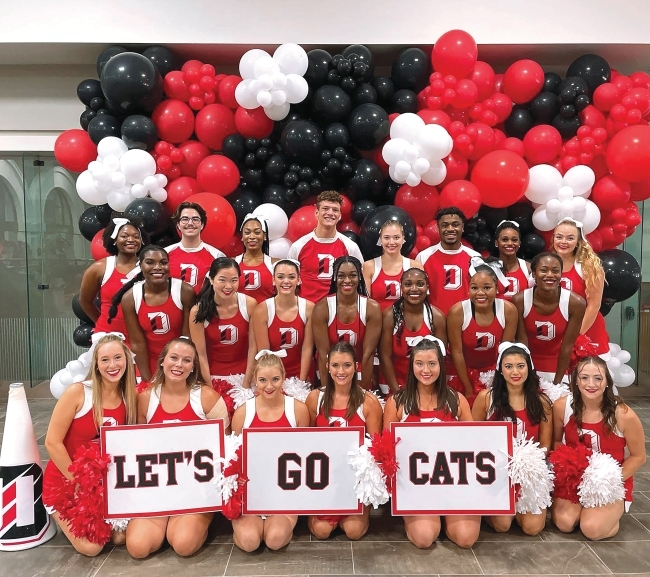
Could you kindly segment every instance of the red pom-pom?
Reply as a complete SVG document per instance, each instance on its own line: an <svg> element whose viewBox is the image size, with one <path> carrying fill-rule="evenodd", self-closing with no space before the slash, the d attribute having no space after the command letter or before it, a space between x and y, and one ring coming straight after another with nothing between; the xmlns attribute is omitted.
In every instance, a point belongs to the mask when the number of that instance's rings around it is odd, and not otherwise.
<svg viewBox="0 0 650 577"><path fill-rule="evenodd" d="M222 397L227 408L228 414L231 419L235 411L234 402L233 398L230 396L229 392L232 388L232 385L226 381L222 379L218 379L214 378L216 379L212 379L212 386L215 391Z"/></svg>
<svg viewBox="0 0 650 577"><path fill-rule="evenodd" d="M598 346L588 336L583 334L578 336L572 350L570 364L568 370L569 373L571 373L580 360L590 356L597 356Z"/></svg>
<svg viewBox="0 0 650 577"><path fill-rule="evenodd" d="M578 486L581 482L583 473L589 463L588 458L593 451L581 444L573 447L561 444L550 455L549 460L552 464L555 477L554 486L554 498L559 498L564 499L576 504L579 503Z"/></svg>
<svg viewBox="0 0 650 577"><path fill-rule="evenodd" d="M399 467L396 461L395 450L395 445L393 442L392 434L386 429L381 432L375 433L372 437L372 444L367 448L375 460L382 472L386 477L386 487L388 492L391 493L397 471Z"/></svg>

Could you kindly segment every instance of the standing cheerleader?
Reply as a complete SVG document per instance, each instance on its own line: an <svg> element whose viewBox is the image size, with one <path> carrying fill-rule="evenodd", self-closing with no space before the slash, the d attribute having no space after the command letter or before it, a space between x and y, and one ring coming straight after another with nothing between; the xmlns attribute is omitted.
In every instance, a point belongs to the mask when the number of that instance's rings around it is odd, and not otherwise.
<svg viewBox="0 0 650 577"><path fill-rule="evenodd" d="M249 322L257 303L254 298L238 292L240 273L239 265L231 258L221 257L214 260L197 299L197 303L190 311L190 335L198 350L201 372L214 378L224 378L230 375L244 374L243 387L250 387L253 363L256 348L254 334Z"/></svg>
<svg viewBox="0 0 650 577"><path fill-rule="evenodd" d="M533 286L534 282L530 269L530 264L523 259L518 258L517 254L521 245L521 238L519 226L516 222L505 220L499 223L495 232L494 243L498 253L498 258L503 264L503 272L508 282L507 286L503 287L502 297L509 301L516 294L528 288Z"/></svg>
<svg viewBox="0 0 650 577"><path fill-rule="evenodd" d="M571 447L583 444L594 451L609 454L622 466L622 477L625 489L625 498L608 505L586 508L567 499L555 497L551 511L553 521L561 532L571 532L578 526L587 539L598 540L612 537L618 532L620 519L632 501L633 475L646 461L645 436L642 424L636 413L614 394L612 378L605 362L598 357L588 357L578 362L570 381L571 394L556 401L553 406L554 440L555 449L561 442Z"/></svg>
<svg viewBox="0 0 650 577"><path fill-rule="evenodd" d="M235 257L235 261L240 265L240 282L239 289L243 294L253 297L259 303L273 296L273 263L277 261L269 256L268 224L264 218L249 213L244 219L241 229L242 239L245 249L244 253Z"/></svg>
<svg viewBox="0 0 650 577"><path fill-rule="evenodd" d="M140 273L118 291L114 297L109 314L110 324L121 302L130 342L141 377L148 382L156 370L156 362L164 346L172 339L189 333L188 322L189 312L194 300L194 292L191 286L178 279L169 278L169 262L166 250L156 245L149 245L140 252Z"/></svg>
<svg viewBox="0 0 650 577"><path fill-rule="evenodd" d="M390 429L390 423L403 422L473 421L468 401L459 393L447 386L444 364L445 346L440 340L432 336L416 337L417 342L411 351L409 369L405 387L387 400L384 415L384 429ZM429 548L437 538L441 529L441 516L424 515L404 516L405 529L408 538L417 548ZM474 544L479 536L481 517L470 515L445 516L445 531L449 539L461 547L468 548Z"/></svg>
<svg viewBox="0 0 650 577"><path fill-rule="evenodd" d="M553 231L553 251L561 257L563 263L561 284L563 288L575 292L586 300L586 308L580 331L580 335L586 335L596 346L595 354L601 355L609 352L609 336L607 332L605 320L600 311L605 279L604 271L600 259L584 236L583 228L581 223L571 218L563 218Z"/></svg>
<svg viewBox="0 0 650 577"><path fill-rule="evenodd" d="M546 252L538 254L530 265L537 285L513 296L512 302L517 308L520 316L517 331L517 340L528 345L531 352L532 360L540 377L557 384L562 381L569 366L572 350L581 326L585 310L585 301L581 296L560 287L563 260L556 254Z"/></svg>
<svg viewBox="0 0 650 577"><path fill-rule="evenodd" d="M158 367L149 387L138 396L138 424L151 423L187 422L211 419L223 419L225 430L229 427L226 405L221 397L210 387L206 386L200 373L196 348L190 340L177 338L172 340L164 347L157 362ZM150 518L138 518L131 520L127 528L126 545L129 552L134 558L141 559L158 550L166 539L179 556L189 556L196 552L206 540L208 527L215 513L202 513Z"/></svg>
<svg viewBox="0 0 650 577"><path fill-rule="evenodd" d="M474 421L510 421L514 423L513 431L516 438L523 438L538 442L548 455L552 445L553 427L551 403L546 395L539 390L539 379L534 369L528 348L520 343L502 342L499 348L499 355L495 374L491 388L479 392L472 408ZM536 535L544 528L546 517L546 508L539 513L518 513L514 516L489 516L484 519L498 532L508 531L514 518L525 533L529 535Z"/></svg>
<svg viewBox="0 0 650 577"><path fill-rule="evenodd" d="M259 392L258 396L249 400L235 411L232 421L232 431L239 436L245 428L309 427L310 423L309 411L304 403L282 393L282 385L285 379L285 371L280 357L268 351L261 351L255 360L253 378ZM269 549L276 550L286 546L291 540L298 515L274 515L263 517L251 515L244 515L232 521L234 543L241 549L248 552L255 551L263 541Z"/></svg>
<svg viewBox="0 0 650 577"><path fill-rule="evenodd" d="M331 348L328 355L328 371L326 385L319 390L312 391L307 398L306 403L311 415L311 424L320 427L342 427L355 426L364 427L367 436L382 431L382 408L377 398L360 387L357 382L355 349L347 342L339 341ZM326 539L337 526L341 527L349 539L358 540L368 531L370 508L365 506L362 514L339 517L326 517L310 516L308 520L310 531L319 539Z"/></svg>
<svg viewBox="0 0 650 577"><path fill-rule="evenodd" d="M401 291L400 280L404 272L412 268L418 268L422 269L422 265L418 262L402 256L401 251L405 241L402 225L398 222L390 220L383 224L380 230L379 242L382 248L381 256L363 263L363 274L366 286L370 289L370 298L377 301L383 311L397 301L402 295Z"/></svg>
<svg viewBox="0 0 650 577"><path fill-rule="evenodd" d="M325 380L327 373L327 354L332 345L341 340L348 341L355 349L357 359L361 359L361 385L366 391L370 387L373 365L373 359L381 331L381 310L377 302L367 297L367 289L363 278L360 261L354 257L344 256L335 259L330 294L315 305L313 315L313 332L319 358L318 363L319 373Z"/></svg>
<svg viewBox="0 0 650 577"><path fill-rule="evenodd" d="M57 497L64 488L64 480L75 480L69 468L78 449L98 442L100 427L105 426L132 424L136 423L137 405L134 369L130 351L123 342L123 335L107 334L98 341L94 348L87 381L70 385L60 397L53 411L46 436L45 445L50 457L43 476L43 504L56 507ZM87 539L74 536L70 522L62 520L59 512L55 510L52 515L63 532L77 551L87 556L96 556L103 550L103 544L93 543ZM123 534L113 533L113 542L123 542Z"/></svg>
<svg viewBox="0 0 650 577"><path fill-rule="evenodd" d="M379 350L380 363L382 372L391 391L396 392L405 385L412 339L419 336L433 335L439 338L443 343L447 342L446 319L440 310L430 304L427 297L429 285L427 275L421 268L412 268L403 273L400 283L400 299L383 312L381 339Z"/></svg>
<svg viewBox="0 0 650 577"><path fill-rule="evenodd" d="M309 375L312 362L314 343L311 322L311 317L314 304L298 296L301 282L299 262L287 259L282 259L274 264L274 274L273 279L276 295L266 300L254 309L253 322L257 350L286 350L288 356L283 360L287 377L295 377L305 381L309 380Z"/></svg>

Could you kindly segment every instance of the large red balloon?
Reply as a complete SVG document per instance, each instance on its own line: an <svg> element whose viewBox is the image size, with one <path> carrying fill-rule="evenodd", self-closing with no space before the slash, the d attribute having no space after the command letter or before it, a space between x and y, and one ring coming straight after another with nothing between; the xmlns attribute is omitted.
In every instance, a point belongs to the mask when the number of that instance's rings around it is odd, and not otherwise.
<svg viewBox="0 0 650 577"><path fill-rule="evenodd" d="M110 256L104 247L103 242L103 238L104 228L96 233L91 242L90 250L92 258L96 261L106 257Z"/></svg>
<svg viewBox="0 0 650 577"><path fill-rule="evenodd" d="M317 224L317 220L314 206L305 206L296 210L289 219L288 227L286 236L293 242L314 230Z"/></svg>
<svg viewBox="0 0 650 577"><path fill-rule="evenodd" d="M165 95L171 99L179 100L184 102L188 102L191 96L190 91L184 80L184 75L182 71L175 70L170 72L164 77L163 86Z"/></svg>
<svg viewBox="0 0 650 577"><path fill-rule="evenodd" d="M481 203L494 208L505 208L515 203L523 197L529 182L529 174L528 167L524 159L509 150L498 150L489 153L480 159L473 168L471 176L471 182L476 185L481 195Z"/></svg>
<svg viewBox="0 0 650 577"><path fill-rule="evenodd" d="M471 182L464 180L456 180L446 185L440 193L440 208L446 208L454 206L460 209L467 218L470 218L478 212L481 204L481 196L477 187Z"/></svg>
<svg viewBox="0 0 650 577"><path fill-rule="evenodd" d="M226 196L236 190L240 180L239 170L234 162L228 158L222 155L211 155L204 159L198 166L196 178L201 189L207 192L212 192L222 196Z"/></svg>
<svg viewBox="0 0 650 577"><path fill-rule="evenodd" d="M493 94L496 77L496 75L492 67L484 61L477 61L474 67L470 78L475 84L478 90L478 101L483 101L489 98Z"/></svg>
<svg viewBox="0 0 650 577"><path fill-rule="evenodd" d="M262 107L260 107L250 110L242 107L238 107L235 113L235 123L238 133L247 138L253 138L260 139L269 136L273 130L274 125L274 121L269 118Z"/></svg>
<svg viewBox="0 0 650 577"><path fill-rule="evenodd" d="M524 137L523 142L525 150L525 158L533 165L548 163L555 159L562 149L562 138L558 130L552 126L548 125L539 125L530 129Z"/></svg>
<svg viewBox="0 0 650 577"><path fill-rule="evenodd" d="M437 224L437 221L433 220L423 229L423 234L427 235L431 240L432 244L437 244L440 240L440 236Z"/></svg>
<svg viewBox="0 0 650 577"><path fill-rule="evenodd" d="M207 223L201 235L203 241L220 249L229 243L236 230L236 215L230 203L223 197L217 194L210 192L202 192L185 199L189 202L194 202L200 205L207 213Z"/></svg>
<svg viewBox="0 0 650 577"><path fill-rule="evenodd" d="M193 134L195 125L194 118L194 114L189 106L185 103L179 100L170 99L164 101L157 105L152 114L152 119L157 129L159 138L170 143L177 144L187 140Z"/></svg>
<svg viewBox="0 0 650 577"><path fill-rule="evenodd" d="M218 94L219 92L219 99L222 104L234 110L239 106L235 98L235 91L237 86L242 80L241 76L233 75L229 75L222 79L219 85Z"/></svg>
<svg viewBox="0 0 650 577"><path fill-rule="evenodd" d="M396 194L394 204L399 207L404 209L413 219L417 225L424 226L430 222L434 217L439 207L439 196L436 187L422 183L414 187L405 184L400 187Z"/></svg>
<svg viewBox="0 0 650 577"><path fill-rule="evenodd" d="M199 141L204 144L212 150L221 150L223 139L228 135L237 132L235 124L234 115L233 111L221 104L210 104L199 111L196 117L195 126L196 135Z"/></svg>
<svg viewBox="0 0 650 577"><path fill-rule="evenodd" d="M459 79L467 77L471 74L478 57L478 50L476 42L471 35L464 31L460 30L452 30L442 35L435 43L432 50L431 58L434 71L439 72L444 76L448 75L452 75Z"/></svg>
<svg viewBox="0 0 650 577"><path fill-rule="evenodd" d="M189 140L177 146L183 155L183 160L178 164L182 175L195 178L198 167L202 161L210 155L210 151L208 147L197 141L193 140Z"/></svg>
<svg viewBox="0 0 650 577"><path fill-rule="evenodd" d="M179 204L185 201L191 196L200 193L201 189L195 178L185 176L181 176L168 184L166 188L167 192L167 198L163 203L170 213L174 212Z"/></svg>
<svg viewBox="0 0 650 577"><path fill-rule="evenodd" d="M236 234L231 237L230 241L220 247L220 249L227 257L232 258L239 255L243 254L245 249L243 243L241 239L241 235Z"/></svg>
<svg viewBox="0 0 650 577"><path fill-rule="evenodd" d="M630 184L631 192L630 200L636 202L640 202L646 200L650 198L650 181L641 181Z"/></svg>
<svg viewBox="0 0 650 577"><path fill-rule="evenodd" d="M630 199L630 187L629 183L613 175L609 175L602 178L597 181L592 188L590 199L596 204L601 211L612 211L625 205Z"/></svg>
<svg viewBox="0 0 650 577"><path fill-rule="evenodd" d="M57 137L54 146L54 154L56 159L61 166L66 169L73 172L81 172L87 169L89 163L97 159L97 147L89 137L87 132L81 129L71 129L65 131Z"/></svg>
<svg viewBox="0 0 650 577"><path fill-rule="evenodd" d="M522 104L531 100L542 91L544 83L544 72L541 66L535 61L524 59L515 62L506 69L503 80L503 92L512 99L515 104Z"/></svg>
<svg viewBox="0 0 650 577"><path fill-rule="evenodd" d="M457 180L465 179L467 175L469 168L468 160L457 152L452 150L452 152L443 161L447 169L446 178L440 186L443 187L450 182Z"/></svg>
<svg viewBox="0 0 650 577"><path fill-rule="evenodd" d="M635 125L623 129L612 138L607 147L606 156L607 164L612 174L630 182L636 182L650 180L650 126L644 125Z"/></svg>

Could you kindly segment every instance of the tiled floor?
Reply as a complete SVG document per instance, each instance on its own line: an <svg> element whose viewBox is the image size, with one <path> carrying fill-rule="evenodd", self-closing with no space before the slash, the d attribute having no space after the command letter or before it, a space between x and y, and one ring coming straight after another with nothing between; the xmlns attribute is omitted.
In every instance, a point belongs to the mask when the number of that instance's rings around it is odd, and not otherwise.
<svg viewBox="0 0 650 577"><path fill-rule="evenodd" d="M630 514L624 516L618 536L603 542L589 542L578 532L568 535L560 533L549 523L540 536L528 537L515 527L508 534L497 534L484 524L478 543L468 551L460 549L444 538L427 550L418 550L407 541L401 519L391 517L387 505L372 514L369 534L358 542L350 542L340 532L325 543L312 540L304 520L299 521L293 542L284 551L272 552L264 547L252 554L243 553L233 545L230 524L219 516L214 519L206 545L190 559L179 558L167 547L144 561L133 561L124 548L106 548L98 558L89 559L77 554L61 534L46 544L31 550L13 553L0 553L0 577L60 576L65 577L106 577L111 576L156 577L177 576L190 577L234 576L390 575L625 575L633 574L650 576L650 461L635 477L637 491ZM29 400L36 433L43 458L47 459L43 444L54 400ZM650 397L634 397L629 403L643 420L647 443L650 448ZM3 427L6 404L0 403L0 431Z"/></svg>

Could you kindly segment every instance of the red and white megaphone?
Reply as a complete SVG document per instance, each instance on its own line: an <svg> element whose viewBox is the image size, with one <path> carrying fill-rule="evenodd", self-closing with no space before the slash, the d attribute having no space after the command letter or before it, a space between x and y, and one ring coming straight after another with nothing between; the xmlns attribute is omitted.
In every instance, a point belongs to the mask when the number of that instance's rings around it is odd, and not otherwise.
<svg viewBox="0 0 650 577"><path fill-rule="evenodd" d="M48 541L56 535L56 525L47 513L42 501L42 492L43 470L23 383L14 383L10 385L2 446L0 450L0 551L17 551L31 548Z"/></svg>

